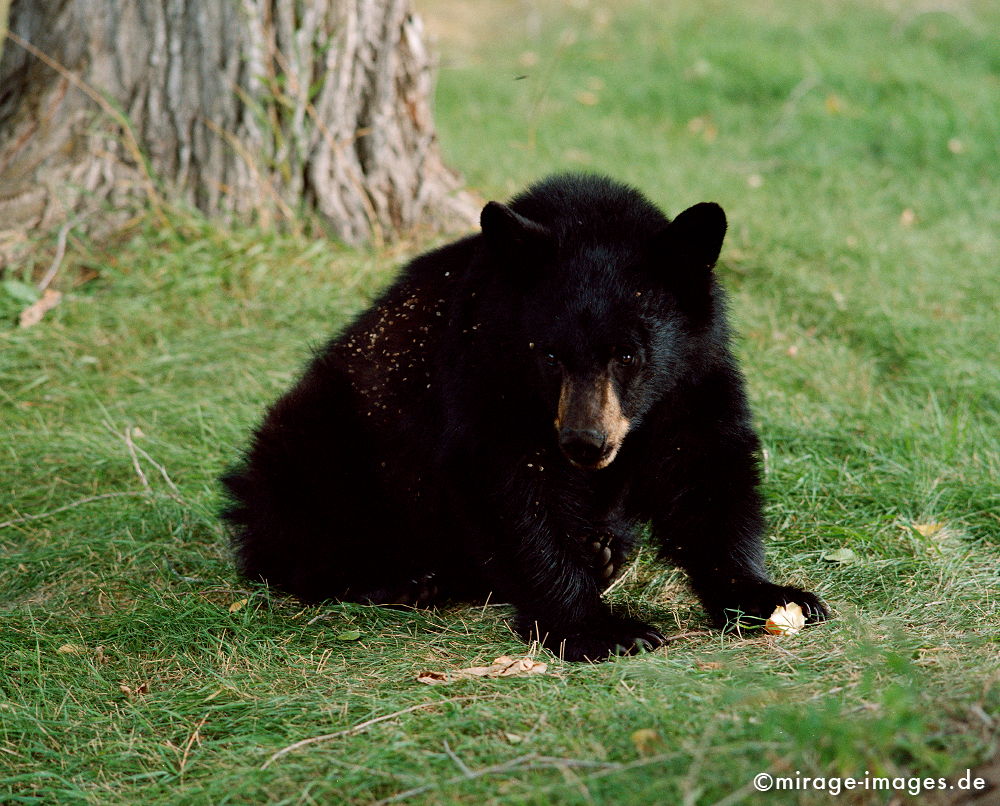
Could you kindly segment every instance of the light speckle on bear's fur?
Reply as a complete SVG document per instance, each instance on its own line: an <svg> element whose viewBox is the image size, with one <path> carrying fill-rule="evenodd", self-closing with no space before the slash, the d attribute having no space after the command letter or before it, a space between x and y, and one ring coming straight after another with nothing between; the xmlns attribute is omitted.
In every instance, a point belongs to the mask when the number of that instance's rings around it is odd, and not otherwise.
<svg viewBox="0 0 1000 806"><path fill-rule="evenodd" d="M270 408L242 461L224 477L234 549L241 571L307 600L335 599L383 604L427 605L441 598L511 602L517 630L575 661L658 647L664 639L654 627L612 611L600 595L636 545L638 528L648 522L662 557L683 566L715 624L738 612L765 620L775 607L795 600L817 622L827 613L813 594L770 582L764 569L757 446L740 374L730 353L723 295L713 272L727 224L719 206L700 203L669 220L635 190L599 176L564 175L539 183L506 205L491 201L482 212L483 232L414 259L375 303L317 354L297 383Z"/></svg>

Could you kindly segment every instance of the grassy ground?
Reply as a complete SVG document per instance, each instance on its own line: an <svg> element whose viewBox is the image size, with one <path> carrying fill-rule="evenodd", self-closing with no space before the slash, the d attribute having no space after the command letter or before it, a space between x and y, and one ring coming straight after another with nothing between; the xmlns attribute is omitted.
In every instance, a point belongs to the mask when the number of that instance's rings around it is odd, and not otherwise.
<svg viewBox="0 0 1000 806"><path fill-rule="evenodd" d="M119 244L72 243L57 283L68 296L41 325L0 329L0 802L183 803L828 803L830 792L754 793L753 775L954 777L996 753L1000 708L998 301L999 14L988 3L942 3L947 12L917 14L906 4L800 3L448 3L426 0L444 51L436 108L446 154L483 196L502 196L554 168L599 169L636 183L672 213L702 199L722 202L732 223L720 270L728 286L767 459L770 562L777 577L818 590L837 613L830 624L786 640L712 633L678 573L641 558L613 594L616 606L635 608L680 637L663 652L591 667L549 661L552 675L429 687L415 681L418 672L463 667L524 651L495 608L409 613L354 606L303 607L247 585L233 573L216 517L218 476L266 404L290 382L309 347L346 322L423 242L376 255L244 229L231 231L179 216L167 227L149 225ZM282 747L357 726L361 728L293 750L260 769ZM891 794L860 791L837 797L847 803L886 803ZM0 313L9 318L21 304L0 289ZM44 265L55 240L39 243Z"/></svg>

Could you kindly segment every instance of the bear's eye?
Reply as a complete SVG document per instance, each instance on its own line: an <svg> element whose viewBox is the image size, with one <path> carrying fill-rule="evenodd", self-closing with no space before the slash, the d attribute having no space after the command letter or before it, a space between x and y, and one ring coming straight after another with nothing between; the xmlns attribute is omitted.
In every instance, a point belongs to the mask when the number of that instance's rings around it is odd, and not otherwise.
<svg viewBox="0 0 1000 806"><path fill-rule="evenodd" d="M544 357L547 364L553 367L558 364L558 359L554 353L548 352L550 353L546 353Z"/></svg>
<svg viewBox="0 0 1000 806"><path fill-rule="evenodd" d="M634 363L634 355L626 351L618 352L617 358L618 362L626 367Z"/></svg>

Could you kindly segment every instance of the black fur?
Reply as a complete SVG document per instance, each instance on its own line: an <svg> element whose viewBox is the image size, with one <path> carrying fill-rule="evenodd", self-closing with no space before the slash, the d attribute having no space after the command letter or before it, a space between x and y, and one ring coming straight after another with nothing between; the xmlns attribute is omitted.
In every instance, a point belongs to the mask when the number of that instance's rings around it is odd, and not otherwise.
<svg viewBox="0 0 1000 806"><path fill-rule="evenodd" d="M730 353L723 295L712 271L725 233L725 215L716 204L695 205L670 222L635 190L600 177L568 175L540 182L505 206L492 201L482 212L483 232L416 258L368 311L318 353L299 382L270 409L242 463L225 476L235 551L241 570L311 602L324 599L417 605L440 598L504 600L515 605L517 629L575 661L659 646L664 639L653 627L611 612L599 594L635 545L638 526L648 521L661 554L684 567L715 624L723 625L732 610L765 619L779 603L798 602L815 622L826 617L824 605L811 593L770 583L764 568L757 457L758 445L739 372Z"/></svg>

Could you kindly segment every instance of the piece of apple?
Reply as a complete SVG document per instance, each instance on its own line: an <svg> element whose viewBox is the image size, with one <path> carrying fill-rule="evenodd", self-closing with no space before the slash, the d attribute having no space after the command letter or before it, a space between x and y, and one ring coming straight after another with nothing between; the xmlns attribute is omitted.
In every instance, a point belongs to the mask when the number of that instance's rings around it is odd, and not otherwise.
<svg viewBox="0 0 1000 806"><path fill-rule="evenodd" d="M791 602L784 606L778 605L765 623L765 630L773 635L784 636L792 635L804 628L806 621L802 608L797 603Z"/></svg>

